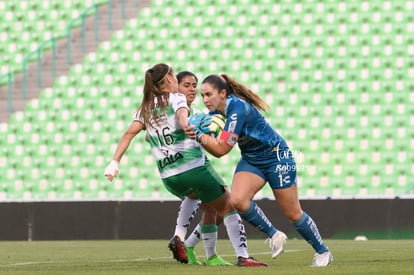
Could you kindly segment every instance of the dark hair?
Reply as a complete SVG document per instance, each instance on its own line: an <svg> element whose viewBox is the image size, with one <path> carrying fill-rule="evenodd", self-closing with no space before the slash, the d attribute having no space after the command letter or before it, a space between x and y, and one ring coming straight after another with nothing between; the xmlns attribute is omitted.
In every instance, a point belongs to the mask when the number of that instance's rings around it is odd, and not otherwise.
<svg viewBox="0 0 414 275"><path fill-rule="evenodd" d="M226 74L216 75L209 75L203 80L202 84L208 83L214 87L219 91L226 89L226 95L233 94L242 99L252 104L253 106L262 111L266 111L269 107L266 102L262 99L256 94L246 87L230 77Z"/></svg>
<svg viewBox="0 0 414 275"><path fill-rule="evenodd" d="M140 110L140 117L144 122L144 124L150 124L151 126L150 117L152 116L156 122L160 114L156 109L158 108L162 111L168 106L168 102L169 94L161 91L160 88L164 82L164 79L167 74L172 74L173 70L168 64L160 63L155 65L151 68L146 71L145 75L145 79L143 91L143 97L142 102L139 108Z"/></svg>
<svg viewBox="0 0 414 275"><path fill-rule="evenodd" d="M187 76L190 76L195 78L196 82L198 82L198 80L197 76L193 73L189 71L183 71L176 74L176 76L179 84L180 83L181 83L183 78Z"/></svg>
<svg viewBox="0 0 414 275"><path fill-rule="evenodd" d="M145 85L147 84L150 86L154 86L158 89L163 82L164 78L167 74L172 73L172 69L169 65L162 63L155 65L151 68L146 71L145 78ZM144 85L144 90L145 88L145 86Z"/></svg>

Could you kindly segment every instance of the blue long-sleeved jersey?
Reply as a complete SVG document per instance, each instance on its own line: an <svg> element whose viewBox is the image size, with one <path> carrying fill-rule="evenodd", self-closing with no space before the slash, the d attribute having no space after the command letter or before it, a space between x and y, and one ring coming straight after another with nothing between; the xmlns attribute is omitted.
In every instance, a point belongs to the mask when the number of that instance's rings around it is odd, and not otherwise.
<svg viewBox="0 0 414 275"><path fill-rule="evenodd" d="M241 99L234 95L228 95L227 98L225 111L226 123L220 138L225 141L228 145L233 146L238 143L243 158L251 162L259 164L266 160L270 157L274 157L274 154L268 154L274 150L286 149L287 147L285 140L275 131L265 119L263 115L251 104L242 99ZM213 111L212 113L218 113L218 111Z"/></svg>

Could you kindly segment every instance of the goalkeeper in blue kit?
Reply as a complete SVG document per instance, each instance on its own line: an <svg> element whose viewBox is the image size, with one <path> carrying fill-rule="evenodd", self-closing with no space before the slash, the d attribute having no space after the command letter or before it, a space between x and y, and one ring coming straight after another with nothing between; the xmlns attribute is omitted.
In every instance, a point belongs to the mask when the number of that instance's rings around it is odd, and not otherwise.
<svg viewBox="0 0 414 275"><path fill-rule="evenodd" d="M197 140L208 152L217 157L227 154L237 142L241 152L241 158L236 167L232 183L231 194L232 204L239 213L243 219L269 235L270 241L277 241L280 236L279 231L275 231L262 211L253 200L254 195L268 182L273 191L277 203L284 214L294 226L298 233L312 246L315 251L311 267L328 266L333 260L332 254L323 241L315 222L301 207L298 196L296 172L296 165L293 155L285 141L266 121L259 111L265 111L269 107L261 98L246 87L225 74L220 75L210 75L203 80L201 88L201 94L204 104L212 114L218 113L226 117L226 123L220 137L217 139L208 134L209 129L203 125L203 119L209 120L208 115L203 115L193 125L186 128L186 134Z"/></svg>

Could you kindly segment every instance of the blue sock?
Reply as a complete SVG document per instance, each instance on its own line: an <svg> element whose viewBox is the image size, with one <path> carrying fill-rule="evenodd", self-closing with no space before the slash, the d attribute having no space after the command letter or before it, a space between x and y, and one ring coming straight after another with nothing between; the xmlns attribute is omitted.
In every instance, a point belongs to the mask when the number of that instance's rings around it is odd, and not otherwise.
<svg viewBox="0 0 414 275"><path fill-rule="evenodd" d="M277 230L268 219L266 216L257 204L256 204L253 200L250 205L250 207L246 212L240 213L239 213L242 218L258 229L266 234L270 239Z"/></svg>
<svg viewBox="0 0 414 275"><path fill-rule="evenodd" d="M329 251L329 250L324 244L317 227L315 223L312 219L307 213L303 212L303 213L300 219L294 223L294 225L296 229L307 242L313 247L316 252L320 254Z"/></svg>

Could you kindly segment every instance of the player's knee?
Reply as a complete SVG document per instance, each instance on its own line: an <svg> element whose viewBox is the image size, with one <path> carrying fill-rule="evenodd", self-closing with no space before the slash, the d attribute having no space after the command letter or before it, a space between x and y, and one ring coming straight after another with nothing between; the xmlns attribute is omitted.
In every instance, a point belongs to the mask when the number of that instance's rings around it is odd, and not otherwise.
<svg viewBox="0 0 414 275"><path fill-rule="evenodd" d="M203 211L204 215L213 216L217 215L216 214L216 213L215 209L207 205L203 204L202 205L201 207L200 205L200 209Z"/></svg>
<svg viewBox="0 0 414 275"><path fill-rule="evenodd" d="M231 198L231 202L235 210L239 212L244 212L248 210L250 205L250 201L247 201L243 198L237 196L233 196L232 194Z"/></svg>
<svg viewBox="0 0 414 275"><path fill-rule="evenodd" d="M302 215L302 211L301 209L297 210L296 209L292 209L288 211L286 211L285 215L289 221L289 222L294 223L300 219Z"/></svg>

